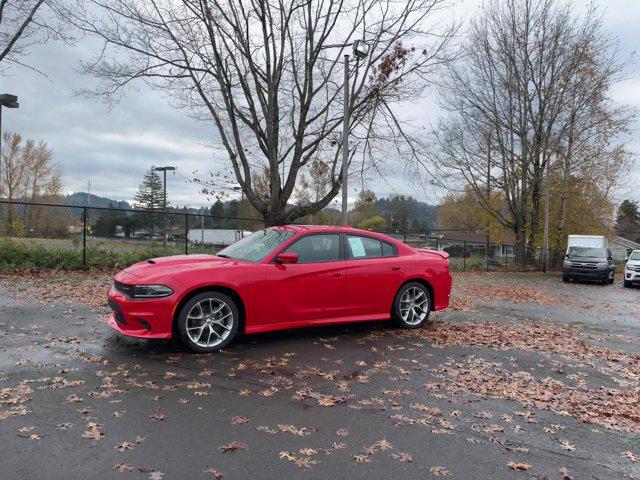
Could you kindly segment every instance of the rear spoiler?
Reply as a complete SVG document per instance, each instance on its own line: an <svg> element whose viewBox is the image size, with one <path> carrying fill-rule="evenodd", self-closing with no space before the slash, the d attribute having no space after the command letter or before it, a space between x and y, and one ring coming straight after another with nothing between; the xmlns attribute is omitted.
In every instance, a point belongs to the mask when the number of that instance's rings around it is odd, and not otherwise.
<svg viewBox="0 0 640 480"><path fill-rule="evenodd" d="M428 254L438 256L444 259L448 259L449 258L449 254L448 253L444 251L432 250L420 248L416 248L417 251L423 254Z"/></svg>

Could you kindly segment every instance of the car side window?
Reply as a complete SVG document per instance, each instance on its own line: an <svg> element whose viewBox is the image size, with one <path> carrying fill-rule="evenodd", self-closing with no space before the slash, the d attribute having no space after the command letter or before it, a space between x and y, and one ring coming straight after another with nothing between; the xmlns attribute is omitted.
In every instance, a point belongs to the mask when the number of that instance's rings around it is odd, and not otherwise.
<svg viewBox="0 0 640 480"><path fill-rule="evenodd" d="M340 260L340 238L339 234L314 234L302 237L285 250L289 253L296 253L298 256L298 263L315 263L336 261Z"/></svg>
<svg viewBox="0 0 640 480"><path fill-rule="evenodd" d="M385 242L375 239L361 236L347 235L348 253L350 259L369 258L375 258L395 256L395 250L393 246Z"/></svg>

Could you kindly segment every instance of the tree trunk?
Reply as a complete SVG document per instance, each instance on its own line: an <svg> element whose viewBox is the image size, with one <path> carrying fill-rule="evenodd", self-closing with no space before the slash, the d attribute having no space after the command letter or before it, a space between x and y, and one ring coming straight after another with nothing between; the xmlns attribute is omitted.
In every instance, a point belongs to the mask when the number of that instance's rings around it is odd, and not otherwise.
<svg viewBox="0 0 640 480"><path fill-rule="evenodd" d="M523 269L526 265L527 260L526 255L526 233L525 224L521 219L517 219L514 228L514 232L516 237L515 256L515 260Z"/></svg>

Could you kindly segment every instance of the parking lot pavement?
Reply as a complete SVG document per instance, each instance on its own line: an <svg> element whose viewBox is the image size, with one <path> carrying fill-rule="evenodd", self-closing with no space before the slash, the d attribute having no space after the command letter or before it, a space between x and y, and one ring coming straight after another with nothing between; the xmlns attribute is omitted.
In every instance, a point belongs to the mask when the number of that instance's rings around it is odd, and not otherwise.
<svg viewBox="0 0 640 480"><path fill-rule="evenodd" d="M400 331L383 322L243 336L222 354L194 355L172 342L133 341L116 336L102 321L106 308L101 305L109 275L83 278L79 275L0 276L0 479L127 478L310 478L592 479L639 478L640 470L640 289L563 283L558 276L477 273L456 276L452 309L436 314L429 326L417 331Z"/></svg>

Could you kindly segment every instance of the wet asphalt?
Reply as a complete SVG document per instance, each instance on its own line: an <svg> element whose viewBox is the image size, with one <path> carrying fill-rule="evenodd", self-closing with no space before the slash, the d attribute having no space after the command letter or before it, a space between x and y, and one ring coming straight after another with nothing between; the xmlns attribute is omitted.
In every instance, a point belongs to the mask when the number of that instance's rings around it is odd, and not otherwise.
<svg viewBox="0 0 640 480"><path fill-rule="evenodd" d="M279 332L240 337L222 354L194 355L173 341L135 341L118 336L104 324L105 308L92 309L79 305L40 304L16 300L11 293L0 291L0 401L0 475L0 479L52 479L217 478L234 479L262 478L347 479L429 478L474 479L562 478L593 479L640 478L640 464L620 454L628 450L640 456L640 438L637 433L616 431L548 411L525 407L516 402L461 393L454 395L428 388L437 376L433 368L477 358L530 372L538 378L553 377L558 361L553 355L521 350L499 350L461 346L442 348L417 339L400 337L389 323L370 323ZM558 276L501 275L461 277L459 281L516 284L549 292L567 301L554 304L487 298L474 301L474 311L449 311L436 314L433 321L457 323L473 321L519 322L526 321L579 325L583 332L596 334L602 347L640 354L640 288L624 289L619 282L611 286L563 284ZM448 420L442 425L412 423L405 418L416 418L415 403L439 409L438 417ZM588 375L592 383L608 386L611 382L585 364L567 366ZM219 448L239 441L243 448L222 452ZM530 465L525 472L508 467L508 462ZM566 439L576 448L570 452L557 446ZM84 433L98 430L100 439L83 438ZM320 405L318 398L330 398L332 405ZM477 418L477 412L489 412L491 419ZM503 414L516 418L510 422L501 421ZM1 411L15 412L3 420Z"/></svg>

